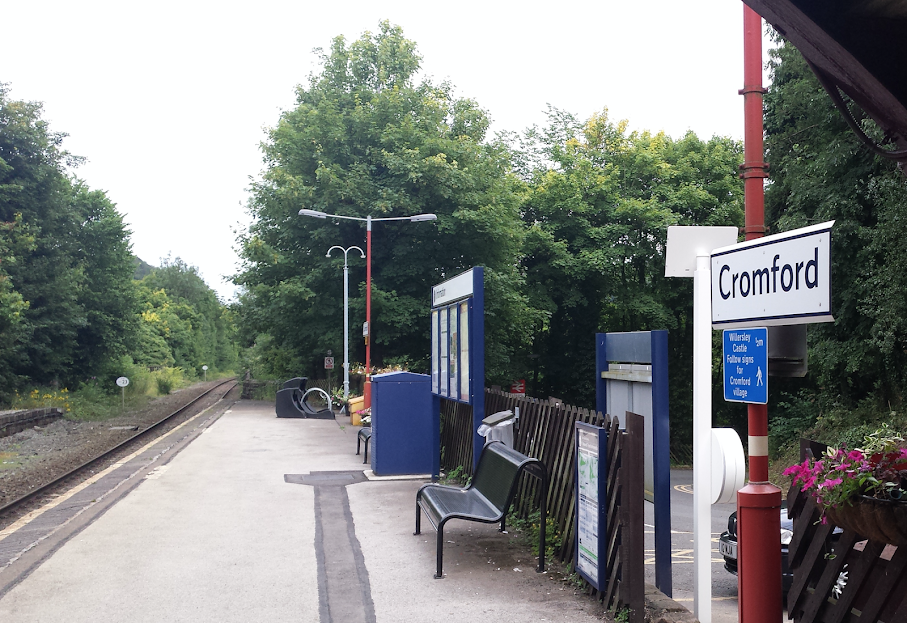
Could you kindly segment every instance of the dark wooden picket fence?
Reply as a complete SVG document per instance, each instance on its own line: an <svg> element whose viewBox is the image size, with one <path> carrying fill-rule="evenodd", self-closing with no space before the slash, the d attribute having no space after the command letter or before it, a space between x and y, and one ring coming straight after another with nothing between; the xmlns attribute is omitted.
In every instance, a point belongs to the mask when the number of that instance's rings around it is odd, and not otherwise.
<svg viewBox="0 0 907 623"><path fill-rule="evenodd" d="M835 526L829 521L823 525L820 520L821 512L812 496L802 492L795 485L788 494L788 509L794 523L794 532L789 551L789 561L794 577L788 600L789 616L797 623L873 623L879 621L890 623L907 621L907 549L868 539L847 528L836 538L833 534ZM826 449L824 445L804 440L801 444L801 454L804 458L810 452L817 456Z"/></svg>
<svg viewBox="0 0 907 623"><path fill-rule="evenodd" d="M608 551L600 556L600 563L608 583L601 597L609 608L630 610L630 622L644 621L644 448L643 417L627 413L626 430L620 430L617 420L597 412L570 406L556 401L540 400L494 390L485 390L485 414L519 409L519 425L514 437L515 449L544 463L549 472L548 516L560 537L555 544L554 557L572 568L575 554L575 423L580 422L608 428L607 537ZM472 414L470 406L452 401L441 400L441 423L442 469L448 472L458 468L471 475L473 462L472 449ZM519 516L526 517L538 507L538 491L535 479L523 479L513 506Z"/></svg>

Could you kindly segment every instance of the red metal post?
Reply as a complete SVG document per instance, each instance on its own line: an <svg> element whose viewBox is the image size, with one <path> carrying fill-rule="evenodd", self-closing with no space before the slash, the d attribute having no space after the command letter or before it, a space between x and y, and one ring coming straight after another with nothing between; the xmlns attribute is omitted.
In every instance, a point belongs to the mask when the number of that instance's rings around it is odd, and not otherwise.
<svg viewBox="0 0 907 623"><path fill-rule="evenodd" d="M370 408L371 404L370 361L370 347L372 334L371 313L371 277L372 255L371 241L372 237L371 216L367 216L367 246L366 305L366 321L368 329L368 334L365 339L365 344L366 348L365 355L365 374L366 376L363 388L363 408Z"/></svg>
<svg viewBox="0 0 907 623"><path fill-rule="evenodd" d="M782 619L782 603L780 529L781 490L768 482L768 428L767 405L749 404L748 409L749 482L738 494L738 607L740 623L779 623ZM768 164L764 163L762 94L766 91L762 86L762 17L744 4L744 88L739 92L744 96L745 128L744 163L741 168L745 192L745 237L748 241L765 235L763 179L767 177Z"/></svg>

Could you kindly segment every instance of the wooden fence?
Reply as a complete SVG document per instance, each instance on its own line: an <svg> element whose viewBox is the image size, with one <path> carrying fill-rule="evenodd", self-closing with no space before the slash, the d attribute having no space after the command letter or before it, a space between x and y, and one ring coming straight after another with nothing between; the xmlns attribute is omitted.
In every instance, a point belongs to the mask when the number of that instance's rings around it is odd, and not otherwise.
<svg viewBox="0 0 907 623"><path fill-rule="evenodd" d="M609 464L607 490L607 552L600 556L600 567L609 581L601 597L609 608L630 610L630 622L644 621L644 554L643 417L628 414L626 431L620 430L617 421L599 413L551 401L534 399L495 390L485 390L485 412L489 414L505 410L519 410L519 425L514 437L515 449L544 463L548 469L550 482L548 501L549 522L553 523L560 537L555 544L555 557L572 568L575 554L575 422L581 422L608 428L608 456ZM468 474L472 474L472 414L470 406L452 401L441 400L441 424L442 468L447 471L460 467ZM538 505L538 490L534 479L523 479L513 507L520 517L527 517Z"/></svg>
<svg viewBox="0 0 907 623"><path fill-rule="evenodd" d="M789 564L793 572L793 583L788 595L788 615L797 623L872 623L878 621L890 623L907 621L907 547L900 548L884 543L866 539L853 531L846 529L838 535L834 534L835 526L829 521L823 525L820 519L821 512L812 496L793 486L788 495L788 509L794 523L794 533L789 549ZM801 444L801 458L811 453L817 456L826 449L824 445L804 440Z"/></svg>

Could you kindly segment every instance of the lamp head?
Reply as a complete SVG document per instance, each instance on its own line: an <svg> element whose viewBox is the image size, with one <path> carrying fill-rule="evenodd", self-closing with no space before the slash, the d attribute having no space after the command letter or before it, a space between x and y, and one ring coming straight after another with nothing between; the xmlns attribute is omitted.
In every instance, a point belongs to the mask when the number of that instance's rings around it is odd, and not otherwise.
<svg viewBox="0 0 907 623"><path fill-rule="evenodd" d="M437 219L437 215L429 213L427 214L420 214L412 216L408 219L412 222L433 221Z"/></svg>
<svg viewBox="0 0 907 623"><path fill-rule="evenodd" d="M297 215L304 216L308 216L318 218L325 219L327 215L326 213L314 210L306 209L300 209Z"/></svg>

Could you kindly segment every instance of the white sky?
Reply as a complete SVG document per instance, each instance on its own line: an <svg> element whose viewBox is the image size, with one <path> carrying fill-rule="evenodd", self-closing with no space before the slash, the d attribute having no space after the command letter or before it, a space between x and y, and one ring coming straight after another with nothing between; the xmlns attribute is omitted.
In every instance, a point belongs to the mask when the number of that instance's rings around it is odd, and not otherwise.
<svg viewBox="0 0 907 623"><path fill-rule="evenodd" d="M294 105L294 87L319 68L312 48L328 48L333 37L343 34L350 42L385 19L401 26L406 37L417 42L425 73L436 81L450 79L458 96L475 98L493 119L492 130L518 131L543 122L547 102L585 118L607 106L612 120L628 119L632 129L660 130L677 139L689 129L706 140L715 134L743 138L742 59L743 6L740 0L630 0L528 2L463 0L451 3L386 0L325 2L270 0L243 3L190 0L164 0L143 4L113 0L32 0L6 3L2 11L4 53L0 62L0 81L9 83L13 99L42 101L52 129L70 134L64 147L89 161L76 171L92 188L106 190L130 224L135 255L156 266L168 253L198 267L206 281L225 299L233 297L233 288L221 278L236 271L235 229L249 223L244 207L249 179L263 170L259 143L282 111Z"/></svg>

